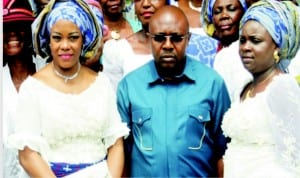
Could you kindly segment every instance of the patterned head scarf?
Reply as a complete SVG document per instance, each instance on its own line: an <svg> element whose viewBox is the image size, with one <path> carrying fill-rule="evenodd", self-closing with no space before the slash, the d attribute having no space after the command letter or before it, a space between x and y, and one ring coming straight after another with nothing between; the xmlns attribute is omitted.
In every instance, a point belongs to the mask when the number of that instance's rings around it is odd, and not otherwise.
<svg viewBox="0 0 300 178"><path fill-rule="evenodd" d="M33 43L35 52L43 58L47 58L51 55L49 47L50 35L52 26L59 20L67 20L72 22L77 25L80 30L84 40L82 50L81 57L85 58L89 58L93 57L96 53L101 44L100 41L102 38L102 33L103 17L100 11L96 7L92 5L88 5L84 0L51 0L48 4L42 11L36 19L32 25L33 35Z"/></svg>
<svg viewBox="0 0 300 178"><path fill-rule="evenodd" d="M203 27L205 31L209 36L213 36L213 35L215 31L215 27L213 23L213 7L216 1L217 0L203 0L201 13L201 17L200 19L203 25ZM245 12L247 9L247 7L246 0L239 0L240 3L244 10Z"/></svg>
<svg viewBox="0 0 300 178"><path fill-rule="evenodd" d="M280 59L278 66L283 72L287 72L287 66L289 65L290 61L296 54L299 48L300 42L300 22L299 9L292 2L288 1L284 1L280 2L273 0L262 0L253 4L247 11L241 20L240 29L240 33L243 26L248 20L254 20L258 22L265 27L268 32L276 44L280 49L279 53Z"/></svg>

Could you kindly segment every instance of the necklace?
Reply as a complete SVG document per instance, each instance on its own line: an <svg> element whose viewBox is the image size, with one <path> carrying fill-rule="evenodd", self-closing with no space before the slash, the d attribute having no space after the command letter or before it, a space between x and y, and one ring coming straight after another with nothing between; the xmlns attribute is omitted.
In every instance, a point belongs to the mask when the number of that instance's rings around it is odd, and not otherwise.
<svg viewBox="0 0 300 178"><path fill-rule="evenodd" d="M109 29L112 29L110 33L111 37L116 40L119 40L121 37L121 32L120 32L124 25L124 23L126 23L125 19L122 17L121 18L117 24L113 26L112 25L114 24L110 24L109 27Z"/></svg>
<svg viewBox="0 0 300 178"><path fill-rule="evenodd" d="M193 9L194 10L201 12L201 6L199 7L194 6L192 2L190 0L189 2L189 7Z"/></svg>
<svg viewBox="0 0 300 178"><path fill-rule="evenodd" d="M256 87L261 85L265 83L270 79L276 74L276 70L275 72L273 72L263 80L257 84L255 85L257 86L254 86L254 82L253 81L251 85L250 86L250 90L249 88L246 94L246 98L252 97L253 96L253 92L255 88Z"/></svg>
<svg viewBox="0 0 300 178"><path fill-rule="evenodd" d="M119 32L120 31L114 30L112 30L111 33L111 37L116 40L119 40L121 36Z"/></svg>
<svg viewBox="0 0 300 178"><path fill-rule="evenodd" d="M70 80L71 80L77 77L81 68L81 66L79 62L78 63L77 71L72 75L71 76L67 76L62 74L56 69L54 64L52 60L53 70L54 68L54 73L58 76L64 79L64 82L67 83L69 79Z"/></svg>

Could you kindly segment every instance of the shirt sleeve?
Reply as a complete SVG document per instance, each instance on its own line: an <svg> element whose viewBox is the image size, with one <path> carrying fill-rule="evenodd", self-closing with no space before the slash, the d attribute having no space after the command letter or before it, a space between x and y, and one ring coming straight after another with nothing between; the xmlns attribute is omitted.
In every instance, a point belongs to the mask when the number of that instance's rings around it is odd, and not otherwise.
<svg viewBox="0 0 300 178"><path fill-rule="evenodd" d="M299 132L300 124L300 88L293 77L286 75L280 77L276 77L270 86L269 92L266 96L266 100L272 114L273 118L271 121L272 125L273 138L274 138L278 158L283 161L283 165L292 170L297 171L297 175L300 175L300 136Z"/></svg>
<svg viewBox="0 0 300 178"><path fill-rule="evenodd" d="M226 145L228 141L228 137L226 139L221 128L221 126L225 112L229 109L231 103L230 100L229 94L224 81L221 79L216 81L219 81L215 83L216 87L214 96L214 104L212 112L212 114L214 125L213 130L215 137L216 152L217 154L215 155L217 159L221 158L224 154L226 149Z"/></svg>

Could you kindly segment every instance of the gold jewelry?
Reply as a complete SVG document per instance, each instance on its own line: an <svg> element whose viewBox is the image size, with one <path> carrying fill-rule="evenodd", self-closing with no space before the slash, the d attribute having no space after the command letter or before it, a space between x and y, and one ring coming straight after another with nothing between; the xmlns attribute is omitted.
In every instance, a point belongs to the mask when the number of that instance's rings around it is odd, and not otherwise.
<svg viewBox="0 0 300 178"><path fill-rule="evenodd" d="M273 54L273 57L275 61L275 63L278 63L280 59L278 52L278 50L275 50Z"/></svg>
<svg viewBox="0 0 300 178"><path fill-rule="evenodd" d="M53 70L54 68L54 73L58 76L64 79L64 82L67 83L69 79L70 80L71 80L77 77L81 68L81 66L79 62L78 63L77 71L72 75L71 76L67 76L62 74L57 70L56 69L54 64L52 60Z"/></svg>
<svg viewBox="0 0 300 178"><path fill-rule="evenodd" d="M119 40L121 36L119 32L116 30L112 30L111 33L111 37L116 40Z"/></svg>
<svg viewBox="0 0 300 178"><path fill-rule="evenodd" d="M112 39L119 40L121 37L120 31L124 26L125 23L126 25L126 20L122 17L120 21L121 22L119 22L115 25L117 26L109 27L110 30L111 28L111 30L110 34Z"/></svg>
<svg viewBox="0 0 300 178"><path fill-rule="evenodd" d="M254 86L254 82L251 83L253 84L251 84L249 89L248 90L246 94L246 97L244 98L248 98L253 96L253 92L255 88L256 87L261 85L265 83L270 79L277 73L275 72L273 72L270 74L263 80Z"/></svg>

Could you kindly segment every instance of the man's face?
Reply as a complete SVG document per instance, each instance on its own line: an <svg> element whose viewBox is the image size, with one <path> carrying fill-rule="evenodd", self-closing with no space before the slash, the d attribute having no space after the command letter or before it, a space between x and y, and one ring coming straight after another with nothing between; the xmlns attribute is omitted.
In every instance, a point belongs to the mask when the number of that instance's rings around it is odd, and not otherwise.
<svg viewBox="0 0 300 178"><path fill-rule="evenodd" d="M188 25L179 14L175 13L166 13L157 17L155 20L151 21L149 29L151 40L152 53L154 57L156 65L158 70L170 73L176 73L181 72L177 70L182 69L185 64L185 53L186 49L189 39L190 35L188 29Z"/></svg>

